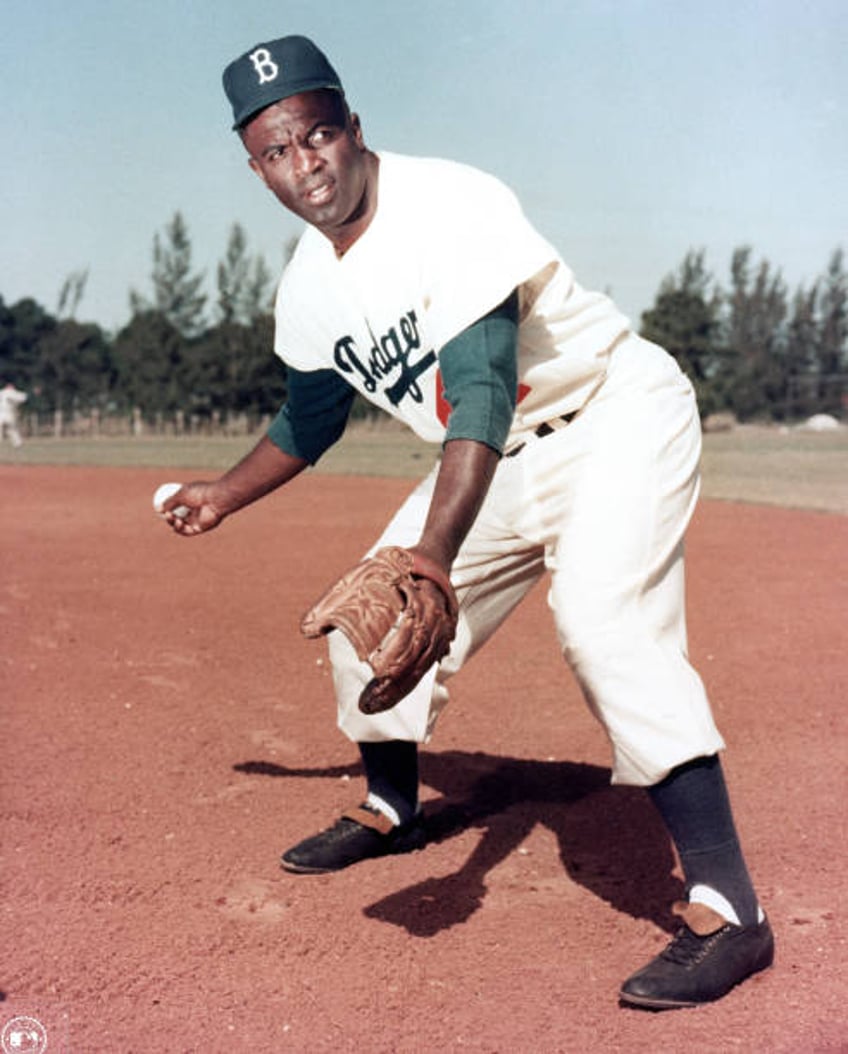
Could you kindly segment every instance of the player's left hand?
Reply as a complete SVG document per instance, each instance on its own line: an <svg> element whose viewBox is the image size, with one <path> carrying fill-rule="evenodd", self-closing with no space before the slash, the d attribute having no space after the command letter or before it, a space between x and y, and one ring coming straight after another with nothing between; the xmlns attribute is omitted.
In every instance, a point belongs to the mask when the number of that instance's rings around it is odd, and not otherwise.
<svg viewBox="0 0 848 1054"><path fill-rule="evenodd" d="M301 628L306 637L317 637L338 628L349 639L361 661L369 663L374 675L360 695L359 709L368 715L392 708L415 687L430 667L447 653L456 632L458 604L448 576L439 565L419 552L398 547L385 547L361 562L338 581L303 618Z"/></svg>

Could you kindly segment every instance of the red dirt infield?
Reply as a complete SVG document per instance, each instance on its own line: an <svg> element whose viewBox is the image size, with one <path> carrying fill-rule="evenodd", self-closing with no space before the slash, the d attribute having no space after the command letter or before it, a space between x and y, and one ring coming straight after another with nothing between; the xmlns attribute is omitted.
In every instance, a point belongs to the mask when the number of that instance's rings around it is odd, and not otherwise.
<svg viewBox="0 0 848 1054"><path fill-rule="evenodd" d="M311 1052L545 1054L582 1051L815 1052L848 1050L848 962L845 921L846 653L848 517L717 502L702 502L688 539L690 644L729 746L724 762L748 861L778 941L776 966L710 1007L657 1014L618 1007L617 986L668 940L669 906L682 890L669 845L643 791L609 787L608 749L558 653L540 587L453 684L453 701L421 760L431 844L420 853L362 864L334 876L292 876L277 869L278 853L360 799L362 782L355 749L334 729L334 709L323 645L299 637L298 617L325 586L360 555L411 484L401 480L311 475L239 514L207 537L178 539L151 512L152 490L173 472L0 466L2 572L2 939L0 943L0 1034L17 1015L35 1018L47 1032L48 1050L126 1054Z"/></svg>

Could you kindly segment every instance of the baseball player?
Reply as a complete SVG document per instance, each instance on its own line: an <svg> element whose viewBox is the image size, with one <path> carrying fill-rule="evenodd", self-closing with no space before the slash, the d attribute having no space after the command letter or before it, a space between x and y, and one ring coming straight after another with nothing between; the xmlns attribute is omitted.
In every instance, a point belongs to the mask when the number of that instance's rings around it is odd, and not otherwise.
<svg viewBox="0 0 848 1054"><path fill-rule="evenodd" d="M11 382L6 382L0 390L0 440L7 435L13 447L17 448L23 444L18 425L18 412L20 407L28 398L26 393L17 389Z"/></svg>
<svg viewBox="0 0 848 1054"><path fill-rule="evenodd" d="M532 587L547 574L550 608L562 650L611 745L613 782L645 787L665 822L684 868L687 891L680 929L665 951L624 982L619 995L624 1004L658 1009L707 1003L773 962L773 939L739 846L719 758L723 746L701 680L686 657L683 538L697 498L700 428L692 388L668 353L638 336L608 297L582 288L554 248L530 225L513 193L494 177L464 165L370 150L333 67L311 40L290 36L257 45L226 67L224 85L251 168L284 207L305 221L306 229L278 287L275 348L288 367L288 400L251 453L216 481L187 484L163 506L172 529L189 537L214 528L228 515L293 479L341 437L356 392L442 448L440 462L396 513L361 566L380 569L387 553L408 569L404 596L420 598L449 625L425 672L394 679L399 699L368 706L380 652L357 647L357 630L375 606L356 573L339 584L345 609L317 626L327 634L341 729L360 749L367 782L366 801L282 854L283 869L302 874L328 873L368 859L423 847L425 832L418 801L417 744L427 742L447 701L449 678L481 647Z"/></svg>

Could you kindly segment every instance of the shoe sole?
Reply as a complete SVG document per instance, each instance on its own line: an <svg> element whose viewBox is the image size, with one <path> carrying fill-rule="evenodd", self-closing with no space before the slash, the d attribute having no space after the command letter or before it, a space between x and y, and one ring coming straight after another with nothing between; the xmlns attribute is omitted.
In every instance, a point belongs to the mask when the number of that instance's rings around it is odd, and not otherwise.
<svg viewBox="0 0 848 1054"><path fill-rule="evenodd" d="M338 870L342 870L344 868L331 868L311 867L288 862L281 858L280 864L281 868L289 873L300 874L320 874L331 873Z"/></svg>
<svg viewBox="0 0 848 1054"><path fill-rule="evenodd" d="M725 996L736 987L752 977L771 968L772 962L760 966L756 966L751 972L734 985L726 992L721 995L709 1000L661 1000L633 995L620 991L619 996L620 1002L626 1005L644 1009L663 1010L693 1008L709 1004Z"/></svg>
<svg viewBox="0 0 848 1054"><path fill-rule="evenodd" d="M620 1002L627 1005L639 1008L659 1010L691 1008L704 1004L692 1001L674 1001L668 1000L664 1001L656 1000L630 995L620 992L619 995Z"/></svg>

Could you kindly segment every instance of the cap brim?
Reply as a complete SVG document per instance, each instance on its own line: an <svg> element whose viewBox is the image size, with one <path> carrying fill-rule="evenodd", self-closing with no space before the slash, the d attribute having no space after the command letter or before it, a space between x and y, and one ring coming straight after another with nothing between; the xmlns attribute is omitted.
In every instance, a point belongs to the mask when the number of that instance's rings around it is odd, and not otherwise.
<svg viewBox="0 0 848 1054"><path fill-rule="evenodd" d="M335 91L343 96L344 92L341 85L337 83L329 83L324 79L304 81L294 86L290 85L278 93L268 92L257 93L252 99L245 102L238 117L232 126L232 130L240 130L252 119L265 109L284 99L310 91L321 90L328 90Z"/></svg>

